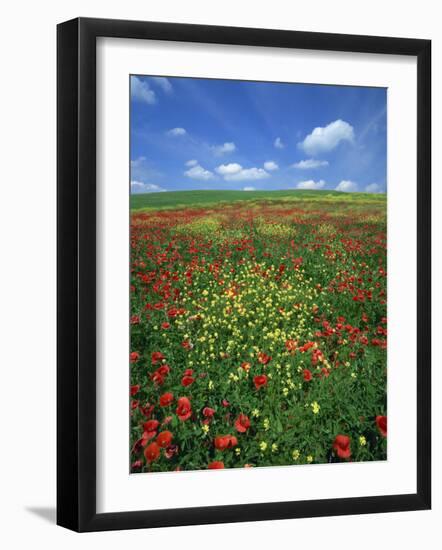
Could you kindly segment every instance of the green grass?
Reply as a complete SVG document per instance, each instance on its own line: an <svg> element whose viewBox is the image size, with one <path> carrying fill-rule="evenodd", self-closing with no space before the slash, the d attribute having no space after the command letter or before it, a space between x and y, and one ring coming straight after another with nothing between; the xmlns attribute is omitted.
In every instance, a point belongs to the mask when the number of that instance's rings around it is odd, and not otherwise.
<svg viewBox="0 0 442 550"><path fill-rule="evenodd" d="M381 194L357 193L347 193L327 190L321 191L297 190L259 191L213 190L196 190L192 191L182 191L142 194L132 194L130 200L131 210L146 210L173 209L177 208L202 205L209 206L240 201L255 201L259 200L270 201L324 201L355 202L373 204L385 204L387 195Z"/></svg>

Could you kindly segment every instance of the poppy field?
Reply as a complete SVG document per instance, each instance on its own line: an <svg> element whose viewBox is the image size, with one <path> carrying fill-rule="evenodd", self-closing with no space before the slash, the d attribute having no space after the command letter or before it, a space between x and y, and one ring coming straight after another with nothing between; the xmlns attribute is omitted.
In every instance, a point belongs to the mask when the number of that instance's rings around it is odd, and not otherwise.
<svg viewBox="0 0 442 550"><path fill-rule="evenodd" d="M323 191L251 192L194 192L146 194L134 197L131 213L130 320L130 461L132 473L313 464L387 459L387 283L386 196L362 193L344 193Z"/></svg>

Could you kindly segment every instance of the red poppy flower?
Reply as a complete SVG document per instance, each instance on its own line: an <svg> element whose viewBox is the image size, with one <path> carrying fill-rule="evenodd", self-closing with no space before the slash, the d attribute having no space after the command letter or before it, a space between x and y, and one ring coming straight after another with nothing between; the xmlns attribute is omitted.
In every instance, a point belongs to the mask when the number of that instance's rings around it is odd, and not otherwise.
<svg viewBox="0 0 442 550"><path fill-rule="evenodd" d="M315 342L309 341L299 348L299 349L303 354L315 345Z"/></svg>
<svg viewBox="0 0 442 550"><path fill-rule="evenodd" d="M222 401L222 405L223 407L227 407L231 404L225 399L223 399Z"/></svg>
<svg viewBox="0 0 442 550"><path fill-rule="evenodd" d="M146 438L145 433L143 433L143 436L136 441L133 446L131 452L134 454L138 454L141 450L144 446L145 447L148 441L147 436Z"/></svg>
<svg viewBox="0 0 442 550"><path fill-rule="evenodd" d="M258 375L253 378L253 381L255 386L258 390L262 387L266 386L268 381L268 379L267 375L263 374L262 375Z"/></svg>
<svg viewBox="0 0 442 550"><path fill-rule="evenodd" d="M228 448L229 443L230 439L229 436L217 436L214 440L214 444L215 448L222 451Z"/></svg>
<svg viewBox="0 0 442 550"><path fill-rule="evenodd" d="M189 341L191 340L186 340L181 343L181 345L182 347L187 350L191 350L193 348L193 344Z"/></svg>
<svg viewBox="0 0 442 550"><path fill-rule="evenodd" d="M152 442L146 447L144 451L144 455L148 463L150 463L158 459L160 455L160 449L159 445L155 442Z"/></svg>
<svg viewBox="0 0 442 550"><path fill-rule="evenodd" d="M152 433L155 435L159 425L159 421L157 420L149 420L143 424L143 430L149 434Z"/></svg>
<svg viewBox="0 0 442 550"><path fill-rule="evenodd" d="M235 427L237 431L241 433L245 433L248 429L250 426L250 421L249 417L244 414L240 414L236 420L235 423Z"/></svg>
<svg viewBox="0 0 442 550"><path fill-rule="evenodd" d="M188 376L186 375L182 377L181 382L182 386L186 387L192 384L195 380L196 379L191 376Z"/></svg>
<svg viewBox="0 0 442 550"><path fill-rule="evenodd" d="M385 416L376 416L376 424L380 433L383 437L387 437L387 417Z"/></svg>
<svg viewBox="0 0 442 550"><path fill-rule="evenodd" d="M161 407L163 407L171 405L173 403L174 397L172 393L171 392L167 392L160 396L159 403Z"/></svg>
<svg viewBox="0 0 442 550"><path fill-rule="evenodd" d="M186 397L182 397L178 399L178 405L176 411L177 414L180 420L184 421L188 419L192 414L191 404L190 400Z"/></svg>
<svg viewBox="0 0 442 550"><path fill-rule="evenodd" d="M165 376L170 373L170 369L169 365L165 364L163 364L158 368L156 372L158 372L161 376Z"/></svg>
<svg viewBox="0 0 442 550"><path fill-rule="evenodd" d="M130 393L132 397L133 396L137 394L140 389L140 385L132 385L130 389Z"/></svg>
<svg viewBox="0 0 442 550"><path fill-rule="evenodd" d="M321 377L328 377L330 374L329 370L325 367L322 367L320 372L319 375Z"/></svg>
<svg viewBox="0 0 442 550"><path fill-rule="evenodd" d="M306 369L303 370L303 375L304 381L311 381L312 377L312 374L310 370Z"/></svg>
<svg viewBox="0 0 442 550"><path fill-rule="evenodd" d="M132 317L131 315L130 323L134 325L137 324L139 324L140 320L140 317L137 315L133 315Z"/></svg>
<svg viewBox="0 0 442 550"><path fill-rule="evenodd" d="M163 353L159 352L152 352L151 357L151 361L154 365L161 361L161 360L165 359Z"/></svg>
<svg viewBox="0 0 442 550"><path fill-rule="evenodd" d="M141 355L137 352L135 351L130 353L130 363L134 363L138 361L140 356Z"/></svg>
<svg viewBox="0 0 442 550"><path fill-rule="evenodd" d="M148 403L147 402L145 406L140 406L139 409L142 414L147 418L149 418L152 414L154 409L154 405L151 405Z"/></svg>
<svg viewBox="0 0 442 550"><path fill-rule="evenodd" d="M223 451L229 448L236 446L238 442L236 437L231 435L225 435L223 436L217 436L214 440L214 445L216 449Z"/></svg>
<svg viewBox="0 0 442 550"><path fill-rule="evenodd" d="M208 418L212 418L214 415L216 411L212 408L208 407L204 407L202 411L204 417Z"/></svg>
<svg viewBox="0 0 442 550"><path fill-rule="evenodd" d="M313 365L316 365L318 362L323 360L323 354L319 349L315 349L317 350L314 350L311 357L311 361Z"/></svg>
<svg viewBox="0 0 442 550"><path fill-rule="evenodd" d="M272 357L263 352L259 352L258 355L258 362L264 365L267 365L270 361L272 358Z"/></svg>
<svg viewBox="0 0 442 550"><path fill-rule="evenodd" d="M147 442L155 437L157 433L156 431L144 431L142 436L141 441L143 448L147 443Z"/></svg>
<svg viewBox="0 0 442 550"><path fill-rule="evenodd" d="M170 323L166 322L163 322L161 325L162 329L166 330L170 328L171 324L170 326Z"/></svg>
<svg viewBox="0 0 442 550"><path fill-rule="evenodd" d="M290 339L285 342L286 351L287 350L288 352L292 352L296 351L297 345L297 341L293 340L294 339Z"/></svg>
<svg viewBox="0 0 442 550"><path fill-rule="evenodd" d="M177 316L178 314L178 309L174 307L171 307L167 312L168 317L172 318Z"/></svg>
<svg viewBox="0 0 442 550"><path fill-rule="evenodd" d="M208 469L224 469L224 463L221 461L212 461L212 462L208 464Z"/></svg>
<svg viewBox="0 0 442 550"><path fill-rule="evenodd" d="M167 459L171 459L175 454L177 454L179 449L177 445L169 445L165 450L165 455Z"/></svg>
<svg viewBox="0 0 442 550"><path fill-rule="evenodd" d="M159 421L155 419L154 419L146 421L143 425L143 429L147 431L153 431L157 429L159 425Z"/></svg>
<svg viewBox="0 0 442 550"><path fill-rule="evenodd" d="M163 431L158 434L156 441L159 446L163 448L166 448L170 446L173 436L173 434L169 431Z"/></svg>
<svg viewBox="0 0 442 550"><path fill-rule="evenodd" d="M164 382L165 377L159 373L161 372L156 371L151 375L151 379L155 384L160 385L162 385Z"/></svg>
<svg viewBox="0 0 442 550"><path fill-rule="evenodd" d="M241 368L245 371L248 372L251 368L251 364L248 362L244 362L241 364Z"/></svg>
<svg viewBox="0 0 442 550"><path fill-rule="evenodd" d="M333 449L336 453L339 458L347 459L351 456L350 439L348 436L340 434L336 436L332 446Z"/></svg>

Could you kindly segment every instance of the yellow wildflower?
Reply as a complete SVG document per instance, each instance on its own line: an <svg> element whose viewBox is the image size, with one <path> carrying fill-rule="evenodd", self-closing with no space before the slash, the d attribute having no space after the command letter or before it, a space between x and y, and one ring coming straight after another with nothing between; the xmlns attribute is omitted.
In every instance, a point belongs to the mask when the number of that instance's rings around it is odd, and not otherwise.
<svg viewBox="0 0 442 550"><path fill-rule="evenodd" d="M311 403L312 410L313 414L318 414L320 410L320 406L317 401L315 401Z"/></svg>

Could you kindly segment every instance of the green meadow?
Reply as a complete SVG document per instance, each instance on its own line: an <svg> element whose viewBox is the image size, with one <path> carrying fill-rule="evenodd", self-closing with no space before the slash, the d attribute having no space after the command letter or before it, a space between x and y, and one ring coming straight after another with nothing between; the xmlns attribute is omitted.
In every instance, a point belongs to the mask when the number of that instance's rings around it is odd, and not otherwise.
<svg viewBox="0 0 442 550"><path fill-rule="evenodd" d="M297 201L312 202L350 203L354 204L379 206L386 205L386 194L350 193L326 190L322 191L298 190L256 191L214 190L195 190L141 194L132 194L130 198L131 209L136 211L147 210L173 209L192 206L211 206L240 201L293 202Z"/></svg>

